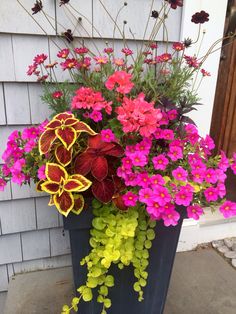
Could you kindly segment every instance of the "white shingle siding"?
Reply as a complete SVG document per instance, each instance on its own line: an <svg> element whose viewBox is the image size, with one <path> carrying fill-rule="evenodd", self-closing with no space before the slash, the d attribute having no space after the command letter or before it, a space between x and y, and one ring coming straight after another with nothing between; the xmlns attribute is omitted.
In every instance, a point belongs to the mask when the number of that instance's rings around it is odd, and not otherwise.
<svg viewBox="0 0 236 314"><path fill-rule="evenodd" d="M52 207L47 206L47 205L49 201L49 197L44 197L40 198L36 198L36 206L37 224L37 228L40 229L50 228L59 227L59 216L58 212L54 206Z"/></svg>
<svg viewBox="0 0 236 314"><path fill-rule="evenodd" d="M0 125L5 125L6 123L5 107L4 100L3 88L3 84L0 84Z"/></svg>
<svg viewBox="0 0 236 314"><path fill-rule="evenodd" d="M49 234L49 230L47 229L45 230L39 230L35 231L27 232L21 234L22 246L23 259L24 261L36 259L47 257L50 257L50 249Z"/></svg>
<svg viewBox="0 0 236 314"><path fill-rule="evenodd" d="M0 81L6 82L7 81L15 81L15 72L14 61L12 43L12 36L9 34L0 34L0 70Z"/></svg>
<svg viewBox="0 0 236 314"><path fill-rule="evenodd" d="M50 230L50 234L51 252L52 256L63 255L70 253L70 248L69 235L68 231L65 231L61 228L57 228L59 229L52 229Z"/></svg>
<svg viewBox="0 0 236 314"><path fill-rule="evenodd" d="M0 192L0 202L3 201L10 200L11 200L12 197L11 192L11 183L9 182L8 181L7 185L4 190L4 194L3 192ZM0 207L1 207L1 203L0 203Z"/></svg>
<svg viewBox="0 0 236 314"><path fill-rule="evenodd" d="M1 267L0 265L0 291L6 291L8 286L8 274L7 267L6 265L2 265Z"/></svg>
<svg viewBox="0 0 236 314"><path fill-rule="evenodd" d="M20 235L19 233L17 234L5 235L1 235L0 238L0 265L3 264L22 261L22 257L21 244Z"/></svg>
<svg viewBox="0 0 236 314"><path fill-rule="evenodd" d="M36 228L35 205L34 199L24 199L20 200L16 200L1 202L0 209L0 218L1 224L2 234L8 234L20 232L24 231L35 230Z"/></svg>

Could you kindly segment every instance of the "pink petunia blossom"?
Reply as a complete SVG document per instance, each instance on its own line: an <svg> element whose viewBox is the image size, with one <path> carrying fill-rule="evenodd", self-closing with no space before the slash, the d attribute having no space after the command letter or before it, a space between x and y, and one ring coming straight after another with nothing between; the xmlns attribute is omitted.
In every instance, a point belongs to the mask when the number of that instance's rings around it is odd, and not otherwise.
<svg viewBox="0 0 236 314"><path fill-rule="evenodd" d="M25 180L26 180L26 177L22 172L18 171L14 171L16 172L12 173L12 177L11 181L19 185L22 185Z"/></svg>
<svg viewBox="0 0 236 314"><path fill-rule="evenodd" d="M180 189L175 195L175 201L177 205L180 205L189 206L193 198L193 194L190 190L188 185L180 187Z"/></svg>
<svg viewBox="0 0 236 314"><path fill-rule="evenodd" d="M161 214L164 212L165 208L163 206L159 206L161 205L156 201L152 199L150 199L148 205L147 204L146 209L150 216L151 214L152 216L152 218L156 220L156 219L160 219L161 218Z"/></svg>
<svg viewBox="0 0 236 314"><path fill-rule="evenodd" d="M189 218L192 218L196 220L199 220L199 217L204 213L202 208L199 205L195 204L193 205L191 205L187 207L187 214Z"/></svg>
<svg viewBox="0 0 236 314"><path fill-rule="evenodd" d="M0 191L4 191L6 184L7 184L5 180L1 178L0 179Z"/></svg>
<svg viewBox="0 0 236 314"><path fill-rule="evenodd" d="M170 110L167 112L168 118L170 121L174 120L178 117L178 113L177 110L173 109L174 110Z"/></svg>
<svg viewBox="0 0 236 314"><path fill-rule="evenodd" d="M131 206L135 206L137 202L138 199L138 195L134 194L134 193L130 191L128 192L122 196L122 198L124 202L124 203L127 207Z"/></svg>
<svg viewBox="0 0 236 314"><path fill-rule="evenodd" d="M169 161L165 156L164 154L160 154L157 156L152 158L153 166L154 164L154 169L159 170L165 170L169 162Z"/></svg>
<svg viewBox="0 0 236 314"><path fill-rule="evenodd" d="M174 138L174 134L173 130L169 129L165 129L164 131L163 129L163 139L168 140L173 140Z"/></svg>
<svg viewBox="0 0 236 314"><path fill-rule="evenodd" d="M191 173L193 177L192 179L193 181L201 184L204 180L205 176L205 170L201 169L193 169L191 172Z"/></svg>
<svg viewBox="0 0 236 314"><path fill-rule="evenodd" d="M165 180L163 178L160 174L157 174L150 177L150 184L151 184L153 188L160 185L164 185L165 184Z"/></svg>
<svg viewBox="0 0 236 314"><path fill-rule="evenodd" d="M208 202L217 201L218 197L218 192L217 188L211 187L207 188L204 192L204 195L206 199Z"/></svg>
<svg viewBox="0 0 236 314"><path fill-rule="evenodd" d="M167 203L170 202L171 198L170 193L169 195L168 189L162 186L157 186L154 188L154 192L153 199L155 200L162 206L163 206Z"/></svg>
<svg viewBox="0 0 236 314"><path fill-rule="evenodd" d="M153 190L149 188L143 188L145 189L140 189L139 192L139 201L144 203L148 205L150 204L150 200L153 199Z"/></svg>
<svg viewBox="0 0 236 314"><path fill-rule="evenodd" d="M205 181L208 183L213 183L213 184L217 182L218 179L217 174L213 168L208 168L205 172Z"/></svg>
<svg viewBox="0 0 236 314"><path fill-rule="evenodd" d="M223 198L226 194L226 188L224 183L219 182L217 185L217 188L216 186L218 194L220 198Z"/></svg>
<svg viewBox="0 0 236 314"><path fill-rule="evenodd" d="M236 216L236 203L234 202L229 201L225 201L220 207L219 209L221 213L222 213L225 218L229 218L233 216Z"/></svg>
<svg viewBox="0 0 236 314"><path fill-rule="evenodd" d="M150 180L148 173L146 171L144 172L138 173L137 176L137 185L138 185L143 188L145 188L149 187L151 181Z"/></svg>
<svg viewBox="0 0 236 314"><path fill-rule="evenodd" d="M220 154L220 160L218 164L218 168L224 171L226 171L229 167L230 166L229 161L224 152L225 151L221 151Z"/></svg>
<svg viewBox="0 0 236 314"><path fill-rule="evenodd" d="M188 172L186 170L179 166L180 167L178 167L174 170L172 172L173 177L177 180L184 181L186 181L188 176Z"/></svg>
<svg viewBox="0 0 236 314"><path fill-rule="evenodd" d="M147 158L142 152L136 151L138 152L135 152L129 156L134 166L138 166L141 167L145 166L148 162Z"/></svg>
<svg viewBox="0 0 236 314"><path fill-rule="evenodd" d="M177 146L171 146L167 155L168 155L169 158L173 161L177 161L178 159L182 159L183 157L183 151L181 147Z"/></svg>
<svg viewBox="0 0 236 314"><path fill-rule="evenodd" d="M169 209L165 210L162 214L162 218L164 221L164 225L167 226L172 226L170 225L174 226L177 225L180 218L180 214L176 211L173 209Z"/></svg>
<svg viewBox="0 0 236 314"><path fill-rule="evenodd" d="M46 166L45 165L41 165L43 166L39 167L37 174L38 178L40 179L38 180L45 180L46 179L46 175L45 172Z"/></svg>
<svg viewBox="0 0 236 314"><path fill-rule="evenodd" d="M111 129L106 129L101 131L102 140L105 142L115 142L117 140L114 134Z"/></svg>

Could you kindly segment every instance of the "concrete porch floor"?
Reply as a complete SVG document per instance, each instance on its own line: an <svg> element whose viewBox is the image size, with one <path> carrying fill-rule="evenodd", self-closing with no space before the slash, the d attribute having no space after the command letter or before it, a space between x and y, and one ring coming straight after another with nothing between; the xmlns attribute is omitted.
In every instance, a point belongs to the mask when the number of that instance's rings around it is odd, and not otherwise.
<svg viewBox="0 0 236 314"><path fill-rule="evenodd" d="M200 249L192 252L177 253L164 314L236 314L236 270L231 266L217 252L212 249ZM70 302L72 295L72 280L71 267L66 268L28 273L15 276L10 283L5 306L5 312L3 309L4 299L4 295L0 296L0 314L60 314L61 305ZM112 307L110 313L112 314Z"/></svg>

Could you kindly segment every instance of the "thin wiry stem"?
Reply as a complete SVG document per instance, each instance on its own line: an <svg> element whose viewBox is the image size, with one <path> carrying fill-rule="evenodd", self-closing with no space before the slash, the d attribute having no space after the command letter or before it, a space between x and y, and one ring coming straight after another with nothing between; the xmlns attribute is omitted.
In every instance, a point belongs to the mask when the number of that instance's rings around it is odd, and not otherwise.
<svg viewBox="0 0 236 314"><path fill-rule="evenodd" d="M148 27L150 21L151 15L153 9L154 1L156 0L152 0L151 4L148 18L146 24L143 36L142 45L143 48L143 43L145 39Z"/></svg>
<svg viewBox="0 0 236 314"><path fill-rule="evenodd" d="M117 25L118 18L122 10L123 10L125 6L123 3L123 5L118 11L114 21L113 35L112 38L113 43L112 45L114 51L115 32L116 30L118 23ZM124 29L123 30L123 35L124 37L122 38L125 38Z"/></svg>

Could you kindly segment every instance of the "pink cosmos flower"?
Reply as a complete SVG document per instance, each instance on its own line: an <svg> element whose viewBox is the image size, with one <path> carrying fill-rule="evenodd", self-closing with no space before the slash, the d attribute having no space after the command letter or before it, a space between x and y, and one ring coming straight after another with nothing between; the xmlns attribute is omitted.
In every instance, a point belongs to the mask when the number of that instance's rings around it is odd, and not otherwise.
<svg viewBox="0 0 236 314"><path fill-rule="evenodd" d="M89 117L94 121L96 122L101 121L102 121L102 115L100 111L93 110L92 113L90 113Z"/></svg>
<svg viewBox="0 0 236 314"><path fill-rule="evenodd" d="M160 154L157 156L152 158L153 166L154 164L154 169L159 170L165 170L167 165L168 165L169 161L165 156L164 154Z"/></svg>
<svg viewBox="0 0 236 314"><path fill-rule="evenodd" d="M104 48L103 52L104 51L105 54L106 52L108 55L114 52L113 48L109 47L105 48Z"/></svg>
<svg viewBox="0 0 236 314"><path fill-rule="evenodd" d="M107 64L108 63L108 59L107 56L95 56L94 59L96 62L96 64Z"/></svg>
<svg viewBox="0 0 236 314"><path fill-rule="evenodd" d="M164 221L164 225L166 226L170 226L170 225L174 226L177 225L180 218L180 214L176 211L173 209L167 209L169 210L165 210L162 214L162 218Z"/></svg>
<svg viewBox="0 0 236 314"><path fill-rule="evenodd" d="M175 195L175 201L177 205L180 205L189 206L193 198L193 194L192 191L189 190L189 186L187 185L180 187L179 193L178 191Z"/></svg>
<svg viewBox="0 0 236 314"><path fill-rule="evenodd" d="M124 71L117 71L109 77L105 84L106 88L109 90L113 90L115 87L115 85L118 85L118 87L116 87L116 91L122 94L126 94L130 92L134 85L131 81L132 75Z"/></svg>
<svg viewBox="0 0 236 314"><path fill-rule="evenodd" d="M62 70L65 71L67 69L71 70L72 69L77 67L78 65L78 61L74 58L69 58L65 60L65 62L60 63Z"/></svg>
<svg viewBox="0 0 236 314"><path fill-rule="evenodd" d="M116 111L118 115L117 118L121 123L123 127L123 131L128 133L131 132L138 132L144 137L148 137L155 132L157 123L162 118L162 114L160 109L154 109L154 103L149 103L144 100L145 96L142 92L138 97L133 100L125 97L121 107L117 107Z"/></svg>
<svg viewBox="0 0 236 314"><path fill-rule="evenodd" d="M122 196L122 198L124 202L124 203L127 207L134 206L136 205L138 198L138 196L130 191L128 192Z"/></svg>
<svg viewBox="0 0 236 314"><path fill-rule="evenodd" d="M131 49L127 48L124 48L121 50L126 56L134 54L133 53L133 51Z"/></svg>
<svg viewBox="0 0 236 314"><path fill-rule="evenodd" d="M5 180L1 178L0 179L0 191L4 191L6 184L7 184Z"/></svg>
<svg viewBox="0 0 236 314"><path fill-rule="evenodd" d="M32 74L36 74L37 66L37 64L32 64L34 65L29 65L28 68L27 72L26 72L28 76L31 76Z"/></svg>
<svg viewBox="0 0 236 314"><path fill-rule="evenodd" d="M111 129L105 129L107 130L102 130L101 132L102 140L105 142L115 142L117 140L114 134Z"/></svg>
<svg viewBox="0 0 236 314"><path fill-rule="evenodd" d="M170 202L171 198L171 197L167 189L168 188L166 188L162 186L157 186L154 188L154 192L153 199L155 200L162 206L163 206L167 203Z"/></svg>
<svg viewBox="0 0 236 314"><path fill-rule="evenodd" d="M167 53L163 53L163 54L156 57L156 62L158 63L167 62L172 59L172 58L171 54Z"/></svg>
<svg viewBox="0 0 236 314"><path fill-rule="evenodd" d="M48 56L44 54L39 54L41 55L36 55L33 60L35 64L40 64L44 63L44 62L48 57Z"/></svg>
<svg viewBox="0 0 236 314"><path fill-rule="evenodd" d="M189 218L192 218L196 220L199 220L199 217L204 213L202 208L199 205L195 204L193 205L191 205L187 207L187 214Z"/></svg>
<svg viewBox="0 0 236 314"><path fill-rule="evenodd" d="M229 201L225 201L223 205L221 205L219 209L221 213L222 213L225 218L229 218L236 215L236 203L234 202Z"/></svg>
<svg viewBox="0 0 236 314"><path fill-rule="evenodd" d="M199 66L199 62L198 62L196 57L194 56L190 56L184 55L184 58L186 62L189 66L190 67L198 68Z"/></svg>
<svg viewBox="0 0 236 314"><path fill-rule="evenodd" d="M61 91L56 91L52 93L52 98L56 99L60 99L63 95L63 92Z"/></svg>
<svg viewBox="0 0 236 314"><path fill-rule="evenodd" d="M115 58L113 61L113 62L116 66L120 67L125 65L125 63L124 59L120 58Z"/></svg>
<svg viewBox="0 0 236 314"><path fill-rule="evenodd" d="M184 44L180 42L175 42L174 44L173 42L172 48L176 51L180 51L184 50Z"/></svg>
<svg viewBox="0 0 236 314"><path fill-rule="evenodd" d="M65 48L61 50L57 53L57 57L64 59L66 59L68 56L70 52L71 51L67 48Z"/></svg>
<svg viewBox="0 0 236 314"><path fill-rule="evenodd" d="M89 49L86 47L81 47L79 48L75 48L74 51L76 54L83 55L89 52Z"/></svg>
<svg viewBox="0 0 236 314"><path fill-rule="evenodd" d="M172 172L173 177L177 180L184 181L186 181L188 176L188 172L186 170L179 166L180 167L178 167L174 170Z"/></svg>
<svg viewBox="0 0 236 314"><path fill-rule="evenodd" d="M146 165L148 161L146 156L141 152L138 151L129 156L134 166L137 166L142 167Z"/></svg>
<svg viewBox="0 0 236 314"><path fill-rule="evenodd" d="M150 204L150 201L153 197L153 190L149 188L143 188L145 189L140 189L139 194L139 201L144 203L148 205Z"/></svg>
<svg viewBox="0 0 236 314"><path fill-rule="evenodd" d="M89 57L84 57L83 59L78 62L77 67L79 69L88 70L90 68L91 64L91 58Z"/></svg>
<svg viewBox="0 0 236 314"><path fill-rule="evenodd" d="M37 174L37 175L40 181L41 180L45 180L46 178L45 172L46 166L45 165L41 165L43 166L39 167Z"/></svg>
<svg viewBox="0 0 236 314"><path fill-rule="evenodd" d="M205 197L207 201L207 202L216 201L218 198L218 192L217 188L212 187L208 187L210 188L207 188L204 192Z"/></svg>
<svg viewBox="0 0 236 314"><path fill-rule="evenodd" d="M201 72L204 77L207 76L211 76L210 72L205 71L207 70L201 69Z"/></svg>

